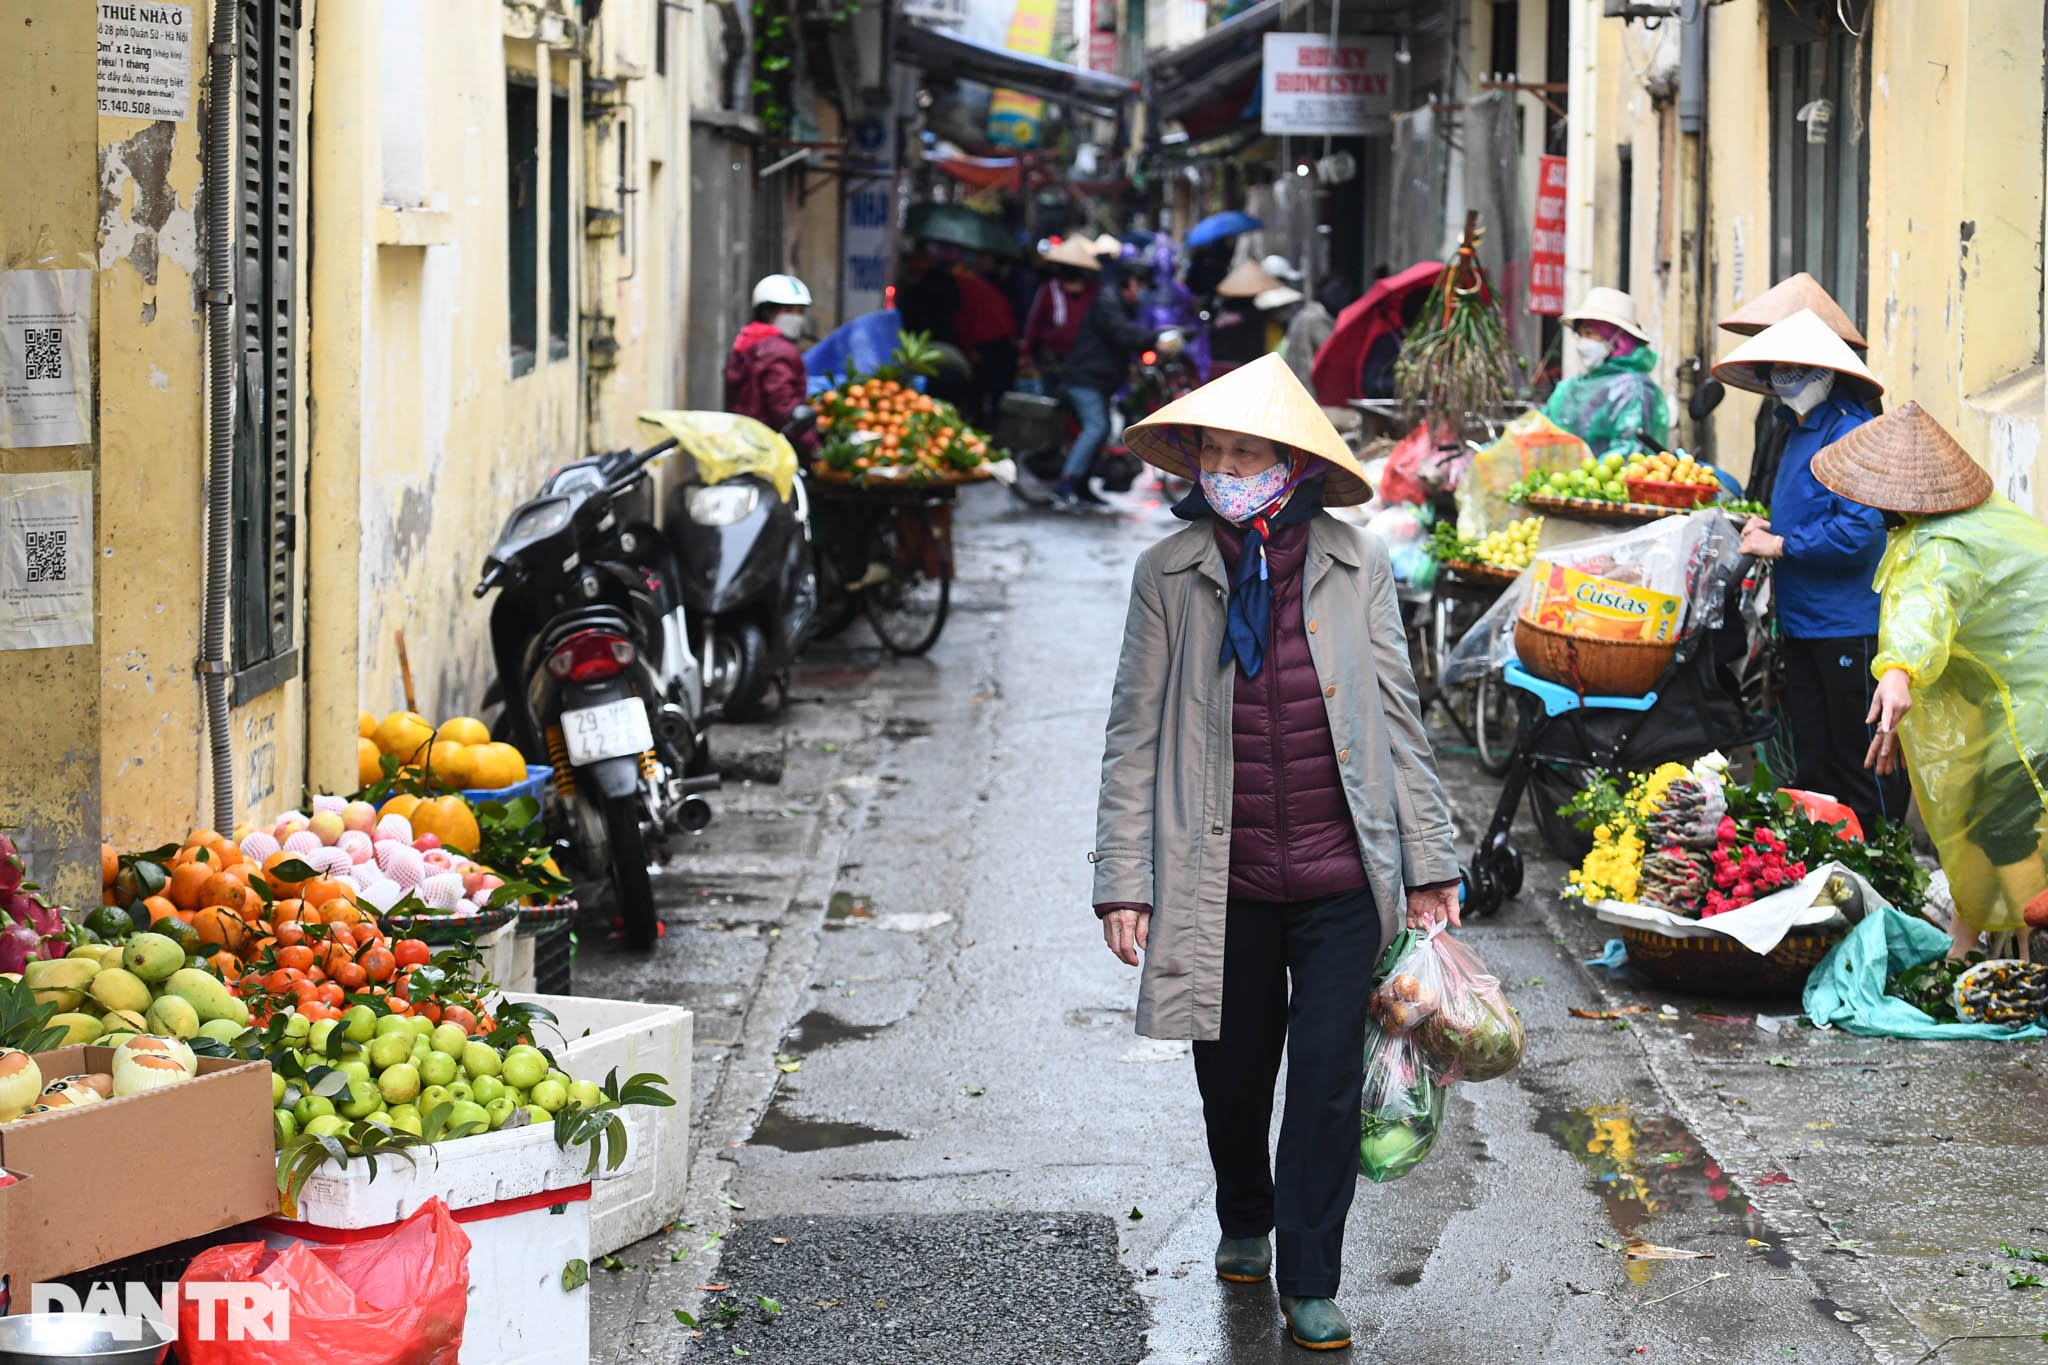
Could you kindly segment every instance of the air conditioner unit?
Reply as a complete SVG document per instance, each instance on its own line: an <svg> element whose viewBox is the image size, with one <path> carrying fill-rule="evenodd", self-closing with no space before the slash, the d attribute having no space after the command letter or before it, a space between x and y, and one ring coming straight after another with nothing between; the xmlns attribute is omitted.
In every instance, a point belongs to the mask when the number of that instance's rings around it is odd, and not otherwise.
<svg viewBox="0 0 2048 1365"><path fill-rule="evenodd" d="M1678 18L1682 16L1683 0L1604 0L1603 17L1617 17L1631 20L1638 19L1657 19Z"/></svg>

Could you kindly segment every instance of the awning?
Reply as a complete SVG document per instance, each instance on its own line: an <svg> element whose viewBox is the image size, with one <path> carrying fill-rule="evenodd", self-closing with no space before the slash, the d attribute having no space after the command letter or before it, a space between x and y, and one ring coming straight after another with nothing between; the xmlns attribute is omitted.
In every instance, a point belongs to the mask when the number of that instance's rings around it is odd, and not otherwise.
<svg viewBox="0 0 2048 1365"><path fill-rule="evenodd" d="M1079 68L973 40L903 19L894 26L896 57L939 75L964 77L1064 104L1074 104L1111 118L1117 115L1124 100L1137 94L1137 83L1109 74Z"/></svg>
<svg viewBox="0 0 2048 1365"><path fill-rule="evenodd" d="M1157 89L1162 90L1208 73L1221 61L1261 52L1263 34L1275 28L1290 11L1304 6L1305 0L1262 0L1185 45L1148 55L1147 64Z"/></svg>

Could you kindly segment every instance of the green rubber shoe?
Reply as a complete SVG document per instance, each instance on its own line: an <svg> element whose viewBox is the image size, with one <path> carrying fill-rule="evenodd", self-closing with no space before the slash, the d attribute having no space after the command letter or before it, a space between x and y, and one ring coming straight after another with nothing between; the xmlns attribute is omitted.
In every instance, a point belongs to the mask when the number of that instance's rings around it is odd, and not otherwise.
<svg viewBox="0 0 2048 1365"><path fill-rule="evenodd" d="M1327 1298L1295 1298L1283 1295L1278 1299L1293 1342L1309 1350L1338 1350L1352 1345L1352 1334L1348 1322L1332 1300Z"/></svg>
<svg viewBox="0 0 2048 1365"><path fill-rule="evenodd" d="M1236 1283L1258 1283L1267 1280L1271 1270L1272 1254L1270 1243L1266 1237L1234 1238L1226 1236L1220 1239L1215 1255L1215 1269L1219 1278Z"/></svg>

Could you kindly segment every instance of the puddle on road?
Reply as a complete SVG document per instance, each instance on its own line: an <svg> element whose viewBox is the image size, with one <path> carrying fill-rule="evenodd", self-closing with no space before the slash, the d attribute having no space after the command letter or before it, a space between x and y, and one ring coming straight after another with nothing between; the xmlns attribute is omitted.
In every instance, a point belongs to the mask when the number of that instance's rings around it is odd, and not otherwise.
<svg viewBox="0 0 2048 1365"><path fill-rule="evenodd" d="M1539 1108L1537 1126L1589 1172L1612 1226L1625 1237L1639 1236L1656 1241L1646 1230L1654 1221L1676 1213L1699 1216L1710 1222L1734 1223L1750 1238L1769 1245L1762 1257L1775 1266L1788 1267L1792 1260L1749 1201L1683 1124L1671 1116L1640 1114L1627 1104L1618 1102L1565 1109ZM1626 1271L1632 1282L1646 1283L1651 1261L1626 1261Z"/></svg>
<svg viewBox="0 0 2048 1365"><path fill-rule="evenodd" d="M826 1011L814 1009L808 1013L792 1028L785 1041L785 1049L790 1052L807 1053L835 1043L863 1041L879 1033L887 1025L860 1025L849 1023Z"/></svg>
<svg viewBox="0 0 2048 1365"><path fill-rule="evenodd" d="M750 1140L750 1145L770 1146L788 1152L811 1152L874 1143L906 1140L908 1134L857 1123L807 1118L786 1113L778 1099L769 1109Z"/></svg>

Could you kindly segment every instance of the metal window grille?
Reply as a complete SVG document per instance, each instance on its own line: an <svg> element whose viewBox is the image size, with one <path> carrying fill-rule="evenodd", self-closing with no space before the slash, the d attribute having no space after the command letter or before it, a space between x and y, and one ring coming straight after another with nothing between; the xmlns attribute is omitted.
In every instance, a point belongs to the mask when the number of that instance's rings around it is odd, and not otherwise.
<svg viewBox="0 0 2048 1365"><path fill-rule="evenodd" d="M293 457L296 365L293 345L296 316L298 113L300 90L297 0L240 0L238 182L240 250L237 287L241 325L241 356L233 497L233 655L238 672L291 656L296 614L294 563L296 536ZM255 691L265 690L287 673L271 669ZM238 678L237 695L247 694Z"/></svg>

